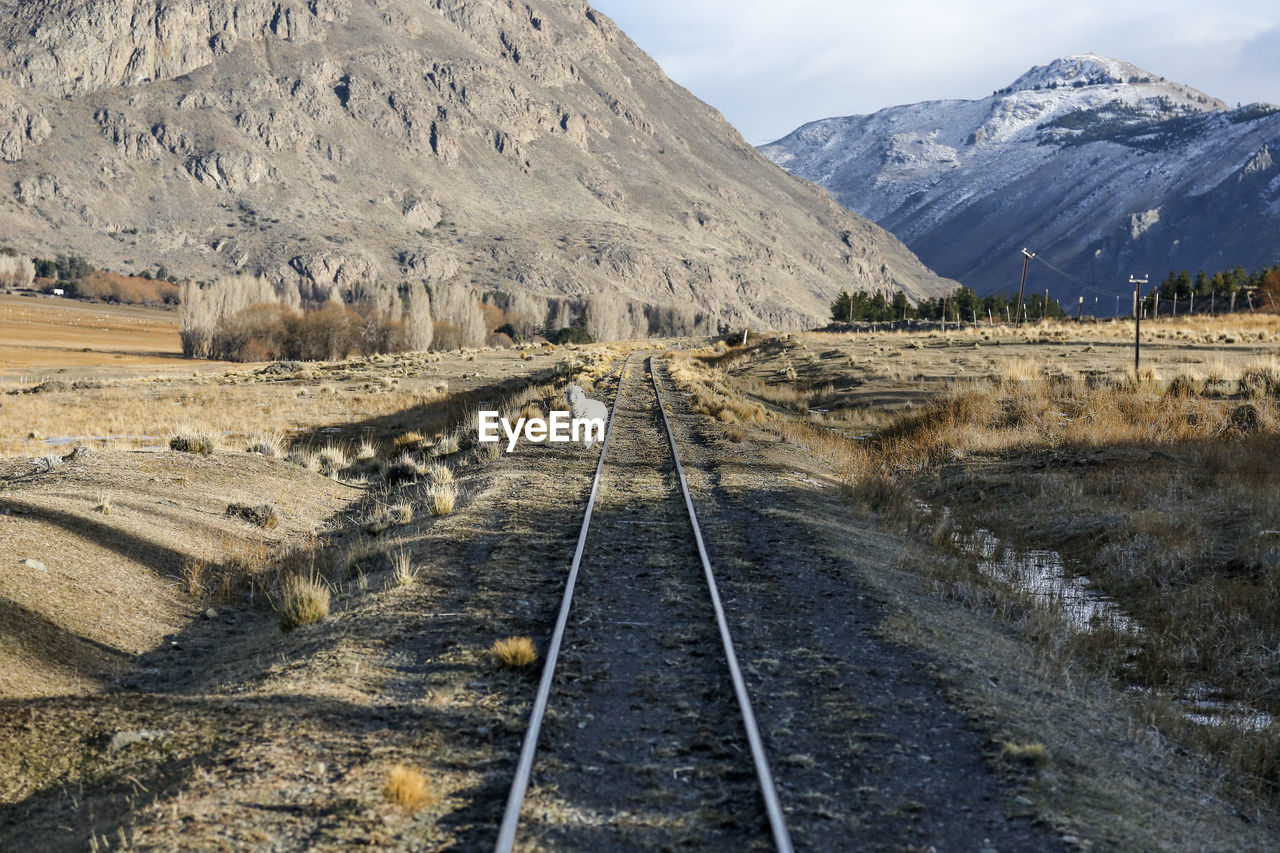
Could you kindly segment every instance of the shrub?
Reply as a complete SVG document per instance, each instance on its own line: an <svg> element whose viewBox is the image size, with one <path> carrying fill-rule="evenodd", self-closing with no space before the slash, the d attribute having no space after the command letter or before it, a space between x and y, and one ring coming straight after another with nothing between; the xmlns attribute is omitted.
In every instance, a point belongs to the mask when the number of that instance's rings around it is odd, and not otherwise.
<svg viewBox="0 0 1280 853"><path fill-rule="evenodd" d="M383 788L383 796L386 801L407 811L415 812L438 801L439 797L424 776L418 770L402 765L397 765L391 771L387 782Z"/></svg>
<svg viewBox="0 0 1280 853"><path fill-rule="evenodd" d="M433 448L431 452L433 456L443 456L452 454L458 452L460 445L460 437L456 434L450 434L441 438Z"/></svg>
<svg viewBox="0 0 1280 853"><path fill-rule="evenodd" d="M403 587L411 585L417 580L417 568L412 565L411 556L406 549L401 548L392 555L393 580L395 585Z"/></svg>
<svg viewBox="0 0 1280 853"><path fill-rule="evenodd" d="M277 458L283 455L284 437L277 433L269 434L256 434L250 438L246 446L246 452L259 454L269 458Z"/></svg>
<svg viewBox="0 0 1280 853"><path fill-rule="evenodd" d="M267 529L275 529L279 523L279 517L274 507L269 504L254 506L233 501L226 509L226 515L239 518L248 522Z"/></svg>
<svg viewBox="0 0 1280 853"><path fill-rule="evenodd" d="M1049 764L1050 757L1047 747L1040 743L1006 742L1001 746L1000 757L1005 760L1033 768L1043 768Z"/></svg>
<svg viewBox="0 0 1280 853"><path fill-rule="evenodd" d="M513 637L495 641L490 650L497 662L504 667L515 669L526 667L535 662L537 658L536 648L531 638L527 637Z"/></svg>
<svg viewBox="0 0 1280 853"><path fill-rule="evenodd" d="M171 438L169 445L172 450L180 452L196 453L204 455L212 454L216 441L214 436L211 432L203 431L192 431L177 434Z"/></svg>
<svg viewBox="0 0 1280 853"><path fill-rule="evenodd" d="M280 605L278 609L281 629L286 632L291 631L298 627L318 623L329 615L330 603L330 589L317 578L306 578L292 574L283 582Z"/></svg>
<svg viewBox="0 0 1280 853"><path fill-rule="evenodd" d="M456 488L450 483L431 486L427 494L428 507L432 516L441 516L449 514L454 510L457 497Z"/></svg>
<svg viewBox="0 0 1280 853"><path fill-rule="evenodd" d="M346 450L336 445L327 445L318 452L320 474L321 473L327 476L336 474L350 467L350 460Z"/></svg>
<svg viewBox="0 0 1280 853"><path fill-rule="evenodd" d="M440 485L451 483L455 480L452 470L446 465L439 463L432 463L426 470L427 476L433 484Z"/></svg>
<svg viewBox="0 0 1280 853"><path fill-rule="evenodd" d="M397 449L417 449L421 447L425 440L424 436L419 431L408 431L396 437L393 441L393 446Z"/></svg>

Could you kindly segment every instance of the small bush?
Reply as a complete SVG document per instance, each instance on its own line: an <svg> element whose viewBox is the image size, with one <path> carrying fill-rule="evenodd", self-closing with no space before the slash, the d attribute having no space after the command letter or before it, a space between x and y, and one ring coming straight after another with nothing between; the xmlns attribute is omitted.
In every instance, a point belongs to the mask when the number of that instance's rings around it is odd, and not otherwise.
<svg viewBox="0 0 1280 853"><path fill-rule="evenodd" d="M318 472L320 469L321 463L319 455L313 451L303 450L294 450L287 456L287 461L298 465L309 471Z"/></svg>
<svg viewBox="0 0 1280 853"><path fill-rule="evenodd" d="M279 516L274 507L269 504L254 506L237 502L230 503L226 510L226 515L240 518L248 522L267 529L275 529L279 523Z"/></svg>
<svg viewBox="0 0 1280 853"><path fill-rule="evenodd" d="M417 576L417 568L412 565L411 556L406 549L401 548L392 555L393 579L395 585L402 587L409 586L416 582Z"/></svg>
<svg viewBox="0 0 1280 853"><path fill-rule="evenodd" d="M489 650L499 664L508 668L517 669L529 666L537 660L537 652L532 639L528 637L513 637L495 641Z"/></svg>
<svg viewBox="0 0 1280 853"><path fill-rule="evenodd" d="M284 439L282 435L273 433L271 434L256 434L251 437L246 446L246 452L258 454L268 458L277 458L283 455Z"/></svg>
<svg viewBox="0 0 1280 853"><path fill-rule="evenodd" d="M210 432L184 432L176 435L171 438L169 445L172 451L194 453L205 455L213 453L216 441L215 436Z"/></svg>
<svg viewBox="0 0 1280 853"><path fill-rule="evenodd" d="M439 463L433 463L428 467L426 472L428 477L433 484L440 485L448 484L454 482L454 476L452 470L446 465Z"/></svg>
<svg viewBox="0 0 1280 853"><path fill-rule="evenodd" d="M418 770L402 765L397 765L391 771L387 782L382 791L384 799L388 802L407 811L415 812L438 801L439 797L424 776Z"/></svg>
<svg viewBox="0 0 1280 853"><path fill-rule="evenodd" d="M458 452L460 445L460 437L456 434L451 434L442 437L432 450L432 456L443 456L452 454Z"/></svg>
<svg viewBox="0 0 1280 853"><path fill-rule="evenodd" d="M393 446L399 450L411 450L420 448L423 444L425 440L424 436L420 433L416 431L410 431L397 436L393 441Z"/></svg>
<svg viewBox="0 0 1280 853"><path fill-rule="evenodd" d="M361 444L357 450L356 455L356 460L363 461L374 459L378 456L378 451L377 446L367 439L361 442Z"/></svg>
<svg viewBox="0 0 1280 853"><path fill-rule="evenodd" d="M93 509L103 515L111 515L113 511L113 507L110 495L103 494L99 496L99 502Z"/></svg>
<svg viewBox="0 0 1280 853"><path fill-rule="evenodd" d="M432 486L428 491L427 496L428 507L432 516L441 516L449 514L454 510L458 493L452 483Z"/></svg>
<svg viewBox="0 0 1280 853"><path fill-rule="evenodd" d="M1046 767L1050 760L1049 752L1045 744L1026 742L1007 742L1002 745L1000 753L1001 759L1029 767L1038 768Z"/></svg>
<svg viewBox="0 0 1280 853"><path fill-rule="evenodd" d="M330 589L318 579L291 575L282 584L282 597L278 611L280 618L281 629L286 632L302 626L318 623L329 615L330 603Z"/></svg>
<svg viewBox="0 0 1280 853"><path fill-rule="evenodd" d="M319 451L318 457L320 466L319 472L327 476L334 475L350 467L350 459L346 450L336 445L328 445Z"/></svg>

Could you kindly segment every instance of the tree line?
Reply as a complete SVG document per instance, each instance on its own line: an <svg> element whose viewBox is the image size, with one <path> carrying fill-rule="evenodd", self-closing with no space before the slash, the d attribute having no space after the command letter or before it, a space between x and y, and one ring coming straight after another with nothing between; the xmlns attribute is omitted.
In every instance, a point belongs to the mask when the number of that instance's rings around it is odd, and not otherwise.
<svg viewBox="0 0 1280 853"><path fill-rule="evenodd" d="M259 276L237 275L206 284L187 282L181 288L180 331L184 356L235 361L298 360L339 360L350 355L431 350L453 350L484 345L507 346L544 336L553 342L588 342L647 337L710 334L716 330L713 316L685 306L658 306L637 302L613 293L596 294L586 299L543 297L522 292L478 291L463 284L362 282L343 290L333 291L321 302L305 298L300 284L275 284Z"/></svg>
<svg viewBox="0 0 1280 853"><path fill-rule="evenodd" d="M1193 276L1186 270L1169 272L1161 284L1144 298L1144 307L1154 311L1158 301L1172 307L1180 304L1188 312L1202 313L1247 310L1253 307L1274 310L1280 309L1280 264L1247 272L1243 266L1238 265L1233 268L1216 272L1211 275L1202 269Z"/></svg>
<svg viewBox="0 0 1280 853"><path fill-rule="evenodd" d="M913 305L900 289L889 298L883 291L850 293L843 290L830 305L830 315L833 322L843 323L899 321L913 319L943 321L960 323L988 319L1016 320L1016 295L996 293L981 297L972 289L963 285L946 295L925 298ZM1027 296L1024 320L1065 319L1067 313L1056 299L1039 292Z"/></svg>

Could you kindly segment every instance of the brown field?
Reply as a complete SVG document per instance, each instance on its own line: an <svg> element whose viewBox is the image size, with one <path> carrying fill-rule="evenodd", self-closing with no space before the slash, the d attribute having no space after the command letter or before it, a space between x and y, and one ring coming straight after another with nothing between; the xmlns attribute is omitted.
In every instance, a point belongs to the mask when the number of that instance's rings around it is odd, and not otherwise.
<svg viewBox="0 0 1280 853"><path fill-rule="evenodd" d="M202 365L182 361L177 311L132 306L85 303L57 297L0 295L0 383L37 382L55 373L69 376L115 374L172 369L186 372L203 369Z"/></svg>
<svg viewBox="0 0 1280 853"><path fill-rule="evenodd" d="M489 845L560 591L595 456L527 445L509 456L475 445L468 427L484 402L516 413L561 406L570 377L608 399L609 370L632 345L414 354L290 366L220 365L177 359L176 314L28 299L5 299L5 358L12 351L49 381L39 392L0 395L0 848L39 837L49 849L371 846L381 849L478 849ZM1192 720L1181 703L1204 686L1214 700L1277 714L1280 320L1263 316L1144 325L1144 377L1130 382L1132 352L1125 324L755 337L673 356L671 406L770 743L794 743L774 768L818 825L877 828L880 847L925 836L935 798L965 786L934 752L926 763L906 718L950 709L971 740L973 767L987 767L999 821L1030 819L1067 848L1200 850L1212 836L1231 849L1270 849L1277 843L1275 727L1207 726ZM1013 554L1052 550L1144 628L1139 642L1108 627L1080 633L1057 602L984 572L981 530ZM589 822L553 785L531 791L531 807ZM494 644L531 637L539 662L503 665ZM775 723L833 703L828 727L808 741L800 723ZM817 793L840 774L867 773L843 798ZM2 391L30 391L34 383L7 359ZM209 437L209 455L169 450L169 439ZM894 795L896 778L937 776ZM680 823L655 806L644 820Z"/></svg>

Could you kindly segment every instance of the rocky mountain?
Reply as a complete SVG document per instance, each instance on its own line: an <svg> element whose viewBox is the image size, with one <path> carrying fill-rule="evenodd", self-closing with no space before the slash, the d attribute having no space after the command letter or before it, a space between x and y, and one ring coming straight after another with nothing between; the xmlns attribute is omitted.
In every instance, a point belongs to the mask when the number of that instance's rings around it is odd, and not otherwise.
<svg viewBox="0 0 1280 853"><path fill-rule="evenodd" d="M607 290L645 303L695 306L728 321L793 326L824 316L832 294L842 288L901 288L918 297L947 287L890 234L835 204L825 192L768 164L713 110L673 82L607 18L578 0L4 0L0 17L0 242L33 254L75 253L120 272L163 264L178 274L202 279L233 271L259 272L318 292L374 278L466 282L477 287L579 296Z"/></svg>
<svg viewBox="0 0 1280 853"><path fill-rule="evenodd" d="M1232 109L1217 99L1122 62L1094 55L1067 57L1033 69L1006 88L979 100L934 101L885 109L871 115L826 119L810 123L761 149L776 164L827 187L842 204L893 231L930 266L983 292L1017 288L1025 246L1062 271L1035 267L1037 280L1063 299L1105 291L1125 292L1130 273L1162 277L1171 269L1212 269L1280 263L1280 176L1272 152L1280 153L1280 107L1258 104Z"/></svg>

